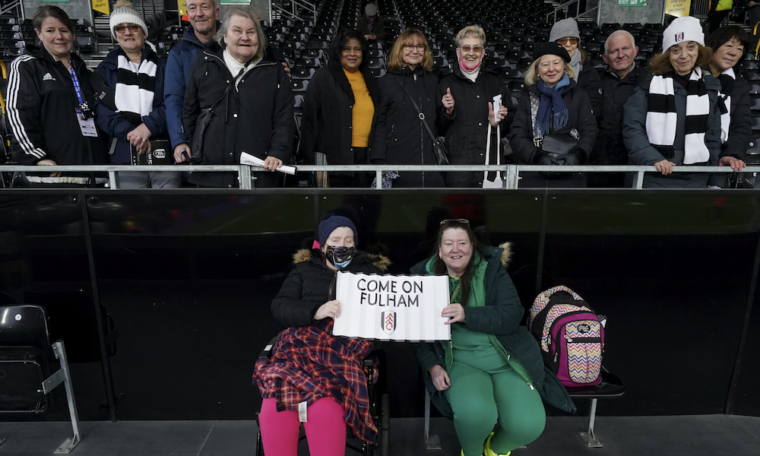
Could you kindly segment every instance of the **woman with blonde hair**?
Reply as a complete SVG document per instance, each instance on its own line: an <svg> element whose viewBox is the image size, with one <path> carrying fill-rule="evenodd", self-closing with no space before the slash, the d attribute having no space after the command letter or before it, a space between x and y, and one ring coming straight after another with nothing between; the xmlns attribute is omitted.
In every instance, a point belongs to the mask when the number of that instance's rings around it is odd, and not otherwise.
<svg viewBox="0 0 760 456"><path fill-rule="evenodd" d="M574 71L570 65L571 57L562 45L550 42L537 45L534 54L534 60L525 76L526 85L518 105L510 134L510 145L519 164L576 166L586 164L596 141L598 129L587 94L573 78ZM520 187L544 188L553 187L586 187L585 175L577 173L521 173Z"/></svg>
<svg viewBox="0 0 760 456"><path fill-rule="evenodd" d="M418 29L408 29L399 36L390 52L387 73L379 79L381 94L377 117L376 131L370 158L373 164L414 165L434 165L438 164L433 148L433 142L430 132L436 132L436 117L443 102L437 99L438 78L432 71L433 62L428 43L423 34ZM412 172L400 171L397 178L391 184L395 187L445 187L440 172ZM420 113L425 118L420 120ZM453 99L449 104L453 106Z"/></svg>
<svg viewBox="0 0 760 456"><path fill-rule="evenodd" d="M663 53L653 58L650 64L651 76L636 89L624 106L624 142L629 152L629 163L633 165L653 165L661 175L645 174L643 186L647 188L706 188L709 174L672 173L673 167L685 165L718 165L721 149L721 121L717 96L722 86L709 72L701 67L709 65L712 55L711 49L704 46L704 35L699 21L692 17L676 18L663 33Z"/></svg>
<svg viewBox="0 0 760 456"><path fill-rule="evenodd" d="M489 164L497 164L497 154L501 153L501 138L497 136L497 125L503 138L507 136L514 112L508 89L498 76L482 65L485 54L486 38L484 30L478 26L468 26L458 32L456 40L458 62L452 73L442 78L439 84L439 96L442 100L443 108L438 119L440 133L445 135L447 148L451 165L484 165L487 159L485 155L490 124L490 148L488 152ZM451 187L482 187L484 182L484 174L480 172L448 173L446 184ZM494 113L493 104L495 96L501 96L501 107ZM495 173L488 173L488 180L495 179Z"/></svg>

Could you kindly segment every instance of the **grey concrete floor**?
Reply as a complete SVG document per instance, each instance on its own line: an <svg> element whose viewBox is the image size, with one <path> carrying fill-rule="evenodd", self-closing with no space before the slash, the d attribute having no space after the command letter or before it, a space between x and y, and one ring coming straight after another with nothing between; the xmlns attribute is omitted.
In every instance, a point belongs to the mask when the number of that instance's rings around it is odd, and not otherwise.
<svg viewBox="0 0 760 456"><path fill-rule="evenodd" d="M583 418L549 417L544 435L524 449L515 450L514 456L546 456L551 455L574 456L760 456L760 418L722 415L704 416L632 417L599 417L596 426L597 436L605 446L600 449L587 449L576 433L586 425ZM81 422L83 440L71 454L75 456L244 456L255 454L256 423L252 421L122 421L118 422ZM35 456L50 455L71 433L70 422L39 422L29 423L1 422L0 437L7 439L0 447L0 456ZM443 449L436 451L426 451L423 441L423 420L415 418L392 419L390 456L457 456L460 451L452 423L442 418L432 419L431 432L440 435ZM308 455L307 442L302 442L299 455ZM347 450L346 455L356 454Z"/></svg>

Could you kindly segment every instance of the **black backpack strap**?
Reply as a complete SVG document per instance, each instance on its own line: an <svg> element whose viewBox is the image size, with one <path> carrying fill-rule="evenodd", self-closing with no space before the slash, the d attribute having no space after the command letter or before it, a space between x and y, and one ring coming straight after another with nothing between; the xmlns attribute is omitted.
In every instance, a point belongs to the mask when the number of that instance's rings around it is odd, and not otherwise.
<svg viewBox="0 0 760 456"><path fill-rule="evenodd" d="M115 104L115 91L106 85L102 78L97 70L94 70L90 76L90 82L95 93L94 98L97 103L101 103L116 113L118 110Z"/></svg>

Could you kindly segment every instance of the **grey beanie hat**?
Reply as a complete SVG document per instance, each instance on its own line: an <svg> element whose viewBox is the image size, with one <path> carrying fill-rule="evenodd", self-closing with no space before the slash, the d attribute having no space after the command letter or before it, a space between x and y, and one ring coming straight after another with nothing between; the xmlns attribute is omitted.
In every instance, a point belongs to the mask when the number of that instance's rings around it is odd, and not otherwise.
<svg viewBox="0 0 760 456"><path fill-rule="evenodd" d="M148 36L148 29L146 24L134 8L131 3L121 2L121 5L117 2L118 7L113 10L110 16L109 23L111 32L114 39L117 38L114 29L115 26L123 23L139 25L143 32L146 39Z"/></svg>
<svg viewBox="0 0 760 456"><path fill-rule="evenodd" d="M555 23L551 30L550 35L549 41L554 42L562 38L568 37L572 37L580 39L580 35L577 22L571 18L567 18L569 19L564 19Z"/></svg>

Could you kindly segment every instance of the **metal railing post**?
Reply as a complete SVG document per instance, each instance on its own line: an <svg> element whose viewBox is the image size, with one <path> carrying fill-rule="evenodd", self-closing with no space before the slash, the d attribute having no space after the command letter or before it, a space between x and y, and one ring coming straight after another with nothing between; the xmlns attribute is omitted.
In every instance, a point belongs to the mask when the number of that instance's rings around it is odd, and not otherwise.
<svg viewBox="0 0 760 456"><path fill-rule="evenodd" d="M638 189L642 189L643 188L643 184L644 172L642 171L638 171L636 175L636 179L634 188Z"/></svg>
<svg viewBox="0 0 760 456"><path fill-rule="evenodd" d="M516 165L507 165L506 169L507 168L505 176L505 188L510 189L514 189L518 188L519 178L519 171Z"/></svg>
<svg viewBox="0 0 760 456"><path fill-rule="evenodd" d="M381 170L377 170L376 173L376 183L375 188L378 189L382 189L382 172Z"/></svg>

